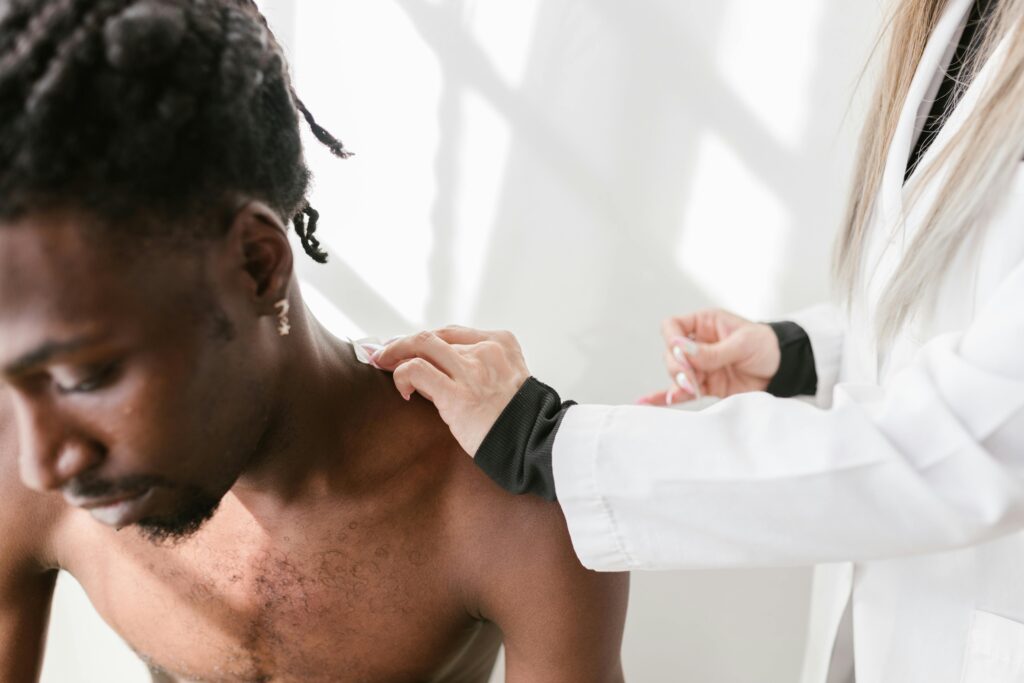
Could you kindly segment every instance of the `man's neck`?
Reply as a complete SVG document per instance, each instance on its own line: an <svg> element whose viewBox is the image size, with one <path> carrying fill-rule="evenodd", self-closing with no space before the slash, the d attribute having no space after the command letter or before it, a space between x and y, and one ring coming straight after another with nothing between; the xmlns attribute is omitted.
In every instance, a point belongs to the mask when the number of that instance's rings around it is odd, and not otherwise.
<svg viewBox="0 0 1024 683"><path fill-rule="evenodd" d="M434 439L438 421L427 406L404 402L392 385L391 376L358 362L349 343L334 338L307 311L296 296L291 334L282 340L288 344L272 409L258 451L230 492L255 515L268 518L287 510L299 510L331 497L353 497L370 492L408 465L412 439Z"/></svg>
<svg viewBox="0 0 1024 683"><path fill-rule="evenodd" d="M345 343L331 336L305 309L297 295L292 302L291 329L288 336L280 337L283 348L270 411L257 451L231 490L239 499L259 506L280 507L290 506L333 487L334 474L345 465L346 449L341 438L353 432L352 423L360 411L362 403L373 398L368 393L369 379Z"/></svg>

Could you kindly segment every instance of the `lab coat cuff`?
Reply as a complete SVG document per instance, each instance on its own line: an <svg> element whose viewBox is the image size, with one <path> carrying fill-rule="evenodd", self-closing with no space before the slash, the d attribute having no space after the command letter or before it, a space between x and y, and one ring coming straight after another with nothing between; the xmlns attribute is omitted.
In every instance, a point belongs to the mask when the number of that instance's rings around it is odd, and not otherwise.
<svg viewBox="0 0 1024 683"><path fill-rule="evenodd" d="M601 483L599 479L602 436L616 408L608 406L577 406L569 407L565 414L554 442L553 453L553 466L556 493L565 517L574 549L584 567L601 571L625 571L631 569L633 563L625 549L624 539L616 524L611 506L603 496Z"/></svg>
<svg viewBox="0 0 1024 683"><path fill-rule="evenodd" d="M813 396L817 394L817 376L812 347L806 331L797 324L790 321L768 323L777 337L780 353L780 366L766 388L766 392L777 397Z"/></svg>
<svg viewBox="0 0 1024 683"><path fill-rule="evenodd" d="M820 304L785 317L801 327L806 332L811 344L817 378L817 393L814 400L820 407L827 407L831 404L832 391L838 380L841 367L845 333L845 327L841 312L834 304Z"/></svg>

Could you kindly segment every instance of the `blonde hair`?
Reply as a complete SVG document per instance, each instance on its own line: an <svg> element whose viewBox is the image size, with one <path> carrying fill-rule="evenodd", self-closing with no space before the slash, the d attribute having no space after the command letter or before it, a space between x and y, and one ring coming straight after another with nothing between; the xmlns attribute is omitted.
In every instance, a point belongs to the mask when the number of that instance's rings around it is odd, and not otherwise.
<svg viewBox="0 0 1024 683"><path fill-rule="evenodd" d="M880 299L876 323L879 340L890 340L917 310L934 296L936 275L948 266L958 251L982 226L1008 187L1024 156L1024 0L998 0L985 41L969 60L957 87L965 87L1006 35L1015 34L1004 57L981 95L976 109L930 164L922 165L914 187L921 188L935 180L938 172L948 173L903 259ZM922 57L928 39L948 5L948 0L901 0L886 25L888 54L874 102L863 130L845 226L837 241L834 266L836 279L848 301L865 284L861 281L866 235L872 221L888 154L913 77ZM912 190L906 206L912 206L917 198Z"/></svg>

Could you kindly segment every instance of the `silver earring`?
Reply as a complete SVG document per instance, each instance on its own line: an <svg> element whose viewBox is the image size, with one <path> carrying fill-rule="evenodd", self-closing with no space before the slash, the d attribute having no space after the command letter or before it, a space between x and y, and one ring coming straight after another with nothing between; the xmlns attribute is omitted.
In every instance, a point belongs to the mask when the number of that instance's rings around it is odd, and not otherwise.
<svg viewBox="0 0 1024 683"><path fill-rule="evenodd" d="M290 308L289 301L285 298L283 298L275 304L275 307L278 311L278 326L277 328L280 336L287 336L290 331L290 324L288 316Z"/></svg>

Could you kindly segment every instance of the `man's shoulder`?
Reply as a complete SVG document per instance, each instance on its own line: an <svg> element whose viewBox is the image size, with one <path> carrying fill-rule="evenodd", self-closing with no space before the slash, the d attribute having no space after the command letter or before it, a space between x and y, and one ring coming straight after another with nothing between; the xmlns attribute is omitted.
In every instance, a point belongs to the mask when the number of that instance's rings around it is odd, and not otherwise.
<svg viewBox="0 0 1024 683"><path fill-rule="evenodd" d="M14 564L51 564L53 533L59 520L66 510L66 505L58 496L41 494L25 487L20 478L18 463L18 440L11 407L8 398L0 396L0 555L5 557L3 564L9 568Z"/></svg>
<svg viewBox="0 0 1024 683"><path fill-rule="evenodd" d="M491 481L473 462L468 456L463 455L449 484L449 506L453 519L450 523L458 526L471 547L505 546L523 543L553 543L563 550L568 548L569 538L564 517L558 505L535 496L509 494Z"/></svg>
<svg viewBox="0 0 1024 683"><path fill-rule="evenodd" d="M628 574L594 572L583 567L574 551L561 506L533 496L513 496L493 484L464 454L465 461L454 467L460 472L452 483L449 525L457 546L458 561L463 570L468 611L498 625L504 633L508 665L531 680L622 682L619 654L628 598Z"/></svg>
<svg viewBox="0 0 1024 683"><path fill-rule="evenodd" d="M481 589L502 589L515 579L558 580L589 583L600 590L600 586L614 584L619 580L612 574L597 574L584 568L575 553L564 516L559 505L531 495L512 495L499 488L467 457L452 485L449 524L455 528L454 537L459 539L459 553L473 575L481 578Z"/></svg>
<svg viewBox="0 0 1024 683"><path fill-rule="evenodd" d="M417 489L428 493L418 501L430 500L442 510L444 544L451 569L463 586L468 600L480 604L502 602L514 609L528 609L531 603L544 602L543 609L556 610L575 599L588 603L598 611L616 612L624 603L628 583L624 576L590 571L583 567L575 553L564 516L559 505L531 495L512 495L495 485L452 438L445 425L430 411L424 433L430 436L412 440L422 445L411 460L418 464ZM517 591L523 582L544 587L525 598ZM556 586L572 586L571 590L553 591Z"/></svg>

